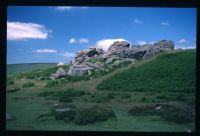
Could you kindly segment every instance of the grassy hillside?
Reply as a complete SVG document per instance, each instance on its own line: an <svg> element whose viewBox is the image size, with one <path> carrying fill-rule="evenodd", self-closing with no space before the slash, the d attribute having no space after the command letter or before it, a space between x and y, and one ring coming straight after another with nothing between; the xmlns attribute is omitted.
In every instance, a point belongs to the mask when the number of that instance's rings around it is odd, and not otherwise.
<svg viewBox="0 0 200 136"><path fill-rule="evenodd" d="M190 50L192 51L187 51L175 53L172 53L159 56L154 60L140 66L136 67L134 67L122 73L114 75L106 80L105 80L96 87L100 90L125 91L129 91L136 92L134 91L145 92L150 92L154 91L158 92L162 91L173 92L194 92L195 90L196 67L195 64L196 60L195 55L196 55L195 51Z"/></svg>
<svg viewBox="0 0 200 136"><path fill-rule="evenodd" d="M38 80L37 78L31 78L38 75L44 77L49 77L50 73L54 72L57 68L55 67L42 70L34 70L30 72L12 76L8 78L6 98L6 112L12 115L15 119L6 122L6 129L11 130L44 130L85 131L150 131L173 132L186 132L187 129L194 131L195 127L193 114L195 101L195 56L196 52L191 50L180 52L165 53L154 56L150 59L141 61L118 68L106 74L99 75L95 78L83 79L79 80L71 79L60 79L51 81L46 79L42 80ZM69 123L63 120L58 120L54 117L50 116L51 117L46 116L51 110L54 105L63 104L73 104L77 109L77 114L69 114L77 117ZM111 118L105 121L82 125L77 124L77 119L86 119L90 120L96 118L98 112L90 111L88 115L86 111L93 105L97 105L114 112L117 119ZM163 103L165 105L158 106ZM38 117L44 117L41 119Z"/></svg>
<svg viewBox="0 0 200 136"><path fill-rule="evenodd" d="M56 63L27 63L25 64L8 64L7 67L7 74L10 75L16 74L18 73L32 71L30 70L43 69L50 68L56 66Z"/></svg>

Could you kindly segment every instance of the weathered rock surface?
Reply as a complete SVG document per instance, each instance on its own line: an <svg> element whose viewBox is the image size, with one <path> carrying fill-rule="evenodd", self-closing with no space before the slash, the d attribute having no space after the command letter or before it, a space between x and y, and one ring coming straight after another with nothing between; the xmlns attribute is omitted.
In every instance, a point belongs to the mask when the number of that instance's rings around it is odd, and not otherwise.
<svg viewBox="0 0 200 136"><path fill-rule="evenodd" d="M90 67L85 64L78 64L80 65L75 65L71 66L67 74L70 75L74 76L75 75L81 75L85 73L88 73L90 69L91 70L95 69L91 67Z"/></svg>
<svg viewBox="0 0 200 136"><path fill-rule="evenodd" d="M56 73L51 75L50 78L51 79L53 80L58 78L63 77L67 75L66 71L64 70L60 67L56 72Z"/></svg>
<svg viewBox="0 0 200 136"><path fill-rule="evenodd" d="M152 45L150 44L146 44L142 46L132 45L132 46L126 41L117 41L115 42L109 47L107 52L106 53L103 49L93 48L88 48L90 49L80 51L76 53L75 62L71 64L71 65L67 74L64 70L60 69L54 74L52 74L51 79L54 79L59 78L63 76L70 75L74 76L77 75L87 74L91 74L91 70L98 71L100 68L100 70L105 69L104 65L109 65L110 69L114 66L119 65L122 63L127 62L135 63L135 61L150 58L157 54L161 52L165 52L167 51L174 50L174 44L172 41L168 40L162 40L158 42L157 42Z"/></svg>

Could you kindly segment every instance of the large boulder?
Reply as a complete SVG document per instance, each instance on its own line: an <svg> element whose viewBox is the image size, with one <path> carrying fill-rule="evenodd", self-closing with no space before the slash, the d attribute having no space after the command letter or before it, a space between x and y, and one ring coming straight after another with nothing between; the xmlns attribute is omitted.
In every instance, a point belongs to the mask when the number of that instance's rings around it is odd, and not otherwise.
<svg viewBox="0 0 200 136"><path fill-rule="evenodd" d="M155 46L159 48L163 51L174 50L174 43L170 40L161 40L161 41L154 43L153 46Z"/></svg>
<svg viewBox="0 0 200 136"><path fill-rule="evenodd" d="M122 57L124 53L124 50L129 49L130 49L130 44L126 41L117 41L115 42L111 45L110 46L108 49L107 54L114 54Z"/></svg>
<svg viewBox="0 0 200 136"><path fill-rule="evenodd" d="M60 67L56 72L55 74L51 74L50 79L54 80L55 79L66 76L67 74L65 70L64 70Z"/></svg>
<svg viewBox="0 0 200 136"><path fill-rule="evenodd" d="M67 74L68 75L74 76L77 75L81 75L87 73L91 70L93 69L95 69L84 64L77 64L79 65L75 65L71 66Z"/></svg>
<svg viewBox="0 0 200 136"><path fill-rule="evenodd" d="M99 68L103 67L103 65L98 63L85 62L84 64L88 66L89 67L96 69L101 69Z"/></svg>

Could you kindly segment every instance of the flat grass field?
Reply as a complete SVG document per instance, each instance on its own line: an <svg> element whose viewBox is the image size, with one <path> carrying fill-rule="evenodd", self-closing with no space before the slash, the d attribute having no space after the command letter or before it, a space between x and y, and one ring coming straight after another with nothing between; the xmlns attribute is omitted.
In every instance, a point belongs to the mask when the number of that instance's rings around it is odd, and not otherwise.
<svg viewBox="0 0 200 136"><path fill-rule="evenodd" d="M153 114L146 108L139 112L139 115L134 114L139 111L133 111L130 115L130 110L136 105L147 105L159 103L166 103L184 109L195 106L196 76L196 50L185 50L185 51L165 53L159 54L148 60L139 61L135 64L131 64L117 69L107 74L102 75L92 79L86 80L62 82L63 81L59 79L57 83L46 86L51 81L44 79L46 80L27 79L26 77L17 75L12 76L7 82L6 105L6 112L13 116L15 119L6 122L6 130L49 130L72 131L138 131L179 132L185 132L189 129L195 132L195 124L194 120L180 122L181 119L188 118L181 114L183 112L173 111L175 115L163 110L164 115L158 114ZM38 119L39 116L43 114L48 113L53 105L59 103L60 98L71 89L77 90L77 92L84 92L83 95L74 95L68 103L75 105L79 109L80 109L94 105L98 105L114 111L116 118L111 118L105 121L92 123L81 125L76 124L74 121L66 122L63 120L56 120L54 117L44 121ZM47 71L45 75L49 75Z"/></svg>
<svg viewBox="0 0 200 136"><path fill-rule="evenodd" d="M29 63L31 64L27 63L23 63L25 64L8 64L7 67L7 75L11 75L23 72L26 72L37 69L43 69L50 68L56 66L56 63Z"/></svg>

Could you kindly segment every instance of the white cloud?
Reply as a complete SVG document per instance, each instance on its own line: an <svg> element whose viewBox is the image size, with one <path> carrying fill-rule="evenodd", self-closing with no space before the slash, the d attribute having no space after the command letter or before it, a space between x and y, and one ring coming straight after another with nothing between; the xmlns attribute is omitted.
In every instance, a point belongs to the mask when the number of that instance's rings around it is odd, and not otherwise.
<svg viewBox="0 0 200 136"><path fill-rule="evenodd" d="M169 23L167 22L161 22L161 25L164 26L169 26Z"/></svg>
<svg viewBox="0 0 200 136"><path fill-rule="evenodd" d="M147 42L145 41L137 41L138 44L141 45L147 44Z"/></svg>
<svg viewBox="0 0 200 136"><path fill-rule="evenodd" d="M175 49L180 49L178 48L185 49L196 49L196 45L188 45L190 46L184 45L177 45L176 44Z"/></svg>
<svg viewBox="0 0 200 136"><path fill-rule="evenodd" d="M75 55L75 53L70 52L66 52L62 54L59 54L65 57L74 57Z"/></svg>
<svg viewBox="0 0 200 136"><path fill-rule="evenodd" d="M89 39L85 38L80 38L79 41L79 43L89 43Z"/></svg>
<svg viewBox="0 0 200 136"><path fill-rule="evenodd" d="M179 40L178 43L187 43L189 41L183 38Z"/></svg>
<svg viewBox="0 0 200 136"><path fill-rule="evenodd" d="M7 25L7 39L10 40L18 40L35 39L45 39L49 36L48 35L49 30L46 29L44 25L34 23L30 23L14 22L9 22L8 20Z"/></svg>
<svg viewBox="0 0 200 136"><path fill-rule="evenodd" d="M98 48L103 48L106 52L112 43L113 44L115 41L128 41L122 38L117 38L119 39L104 39L97 41L96 45L94 45Z"/></svg>
<svg viewBox="0 0 200 136"><path fill-rule="evenodd" d="M81 39L70 38L69 43L72 44L77 43L81 44L85 43L89 43L89 39L87 38L79 38Z"/></svg>
<svg viewBox="0 0 200 136"><path fill-rule="evenodd" d="M152 41L148 43L153 44L156 43L154 42L156 41Z"/></svg>
<svg viewBox="0 0 200 136"><path fill-rule="evenodd" d="M74 6L56 6L55 9L61 11L68 11L74 9L88 9L88 7L84 6L80 7Z"/></svg>
<svg viewBox="0 0 200 136"><path fill-rule="evenodd" d="M75 38L71 38L69 41L70 44L72 44L76 43L76 39Z"/></svg>
<svg viewBox="0 0 200 136"><path fill-rule="evenodd" d="M134 18L134 23L139 24L144 23L142 21L136 18L135 20Z"/></svg>
<svg viewBox="0 0 200 136"><path fill-rule="evenodd" d="M34 52L41 53L57 53L57 51L53 49L37 49L39 50L35 50Z"/></svg>

